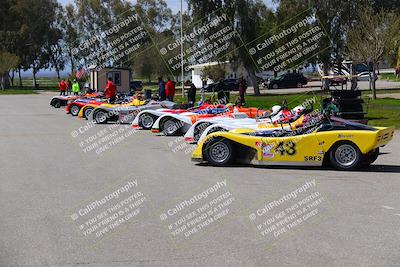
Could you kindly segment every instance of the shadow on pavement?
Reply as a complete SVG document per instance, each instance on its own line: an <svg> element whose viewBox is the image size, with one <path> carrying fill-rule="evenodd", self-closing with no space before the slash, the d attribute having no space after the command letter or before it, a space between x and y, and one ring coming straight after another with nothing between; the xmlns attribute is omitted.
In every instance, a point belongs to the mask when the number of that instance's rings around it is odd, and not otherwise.
<svg viewBox="0 0 400 267"><path fill-rule="evenodd" d="M327 170L341 172L329 167L307 166L273 166L259 165L243 164L239 164L229 165L222 167L213 166L207 163L198 163L197 166L205 166L217 168L254 168L263 169L286 170L294 170L317 171L322 171ZM368 167L361 169L346 171L349 172L365 172L388 173L400 173L400 166L394 165L383 165L380 164L376 165L372 165Z"/></svg>

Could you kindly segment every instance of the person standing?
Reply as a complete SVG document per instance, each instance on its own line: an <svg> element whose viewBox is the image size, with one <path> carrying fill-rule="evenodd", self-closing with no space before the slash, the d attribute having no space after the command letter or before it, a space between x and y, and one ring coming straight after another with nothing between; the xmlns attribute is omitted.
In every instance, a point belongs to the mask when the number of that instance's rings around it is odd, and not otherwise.
<svg viewBox="0 0 400 267"><path fill-rule="evenodd" d="M245 95L247 88L247 83L246 81L242 76L239 81L239 91L240 103L241 105L245 104Z"/></svg>
<svg viewBox="0 0 400 267"><path fill-rule="evenodd" d="M108 100L108 101L110 104L114 104L115 103L117 91L116 86L113 82L111 78L108 78L108 82L107 82L105 91L105 95Z"/></svg>
<svg viewBox="0 0 400 267"><path fill-rule="evenodd" d="M68 86L64 79L62 79L62 80L59 84L60 95L64 95L65 97L67 89Z"/></svg>
<svg viewBox="0 0 400 267"><path fill-rule="evenodd" d="M189 81L190 89L189 87L188 94L188 102L189 106L193 107L196 100L196 92L197 88L196 87L192 81Z"/></svg>
<svg viewBox="0 0 400 267"><path fill-rule="evenodd" d="M72 90L74 95L78 95L80 91L80 86L76 79L74 79L74 81L72 85Z"/></svg>
<svg viewBox="0 0 400 267"><path fill-rule="evenodd" d="M71 79L68 79L67 82L67 94L68 96L71 92L72 88L72 84Z"/></svg>
<svg viewBox="0 0 400 267"><path fill-rule="evenodd" d="M227 103L226 95L225 97L224 84L224 80L222 79L221 78L216 86L215 85L214 92L218 93L217 94L217 97L219 104Z"/></svg>
<svg viewBox="0 0 400 267"><path fill-rule="evenodd" d="M158 79L159 93L158 91L159 98L162 102L163 101L166 99L166 91L165 84L162 77L159 77Z"/></svg>
<svg viewBox="0 0 400 267"><path fill-rule="evenodd" d="M165 84L166 90L166 96L167 100L173 102L173 100L175 92L175 85L170 79L169 77L167 80L166 86Z"/></svg>

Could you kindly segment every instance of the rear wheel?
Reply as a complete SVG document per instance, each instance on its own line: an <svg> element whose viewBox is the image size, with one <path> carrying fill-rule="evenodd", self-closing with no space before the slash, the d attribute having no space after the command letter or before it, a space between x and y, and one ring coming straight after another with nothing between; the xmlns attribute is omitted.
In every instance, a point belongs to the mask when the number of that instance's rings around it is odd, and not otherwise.
<svg viewBox="0 0 400 267"><path fill-rule="evenodd" d="M338 144L331 150L330 155L330 162L335 169L342 170L350 170L358 168L360 166L362 159L362 155L360 151L357 146L350 142L342 142Z"/></svg>
<svg viewBox="0 0 400 267"><path fill-rule="evenodd" d="M279 89L279 88L278 84L273 84L272 88L275 89Z"/></svg>
<svg viewBox="0 0 400 267"><path fill-rule="evenodd" d="M214 127L207 133L209 134L217 132L227 132L227 130L221 127Z"/></svg>
<svg viewBox="0 0 400 267"><path fill-rule="evenodd" d="M205 149L203 153L207 162L208 162L213 165L218 166L223 166L233 162L234 150L233 146L231 142L225 139L213 139L207 143L205 147Z"/></svg>
<svg viewBox="0 0 400 267"><path fill-rule="evenodd" d="M179 124L177 120L173 119L167 119L163 124L163 133L167 136L175 136L179 134L180 130Z"/></svg>
<svg viewBox="0 0 400 267"><path fill-rule="evenodd" d="M76 116L78 115L80 110L79 106L75 105L71 105L70 108L70 113L72 116Z"/></svg>
<svg viewBox="0 0 400 267"><path fill-rule="evenodd" d="M52 102L52 106L56 108L60 108L61 106L61 101L58 99L53 99Z"/></svg>
<svg viewBox="0 0 400 267"><path fill-rule="evenodd" d="M302 86L302 83L297 83L297 88L302 88L303 84Z"/></svg>
<svg viewBox="0 0 400 267"><path fill-rule="evenodd" d="M194 141L199 141L200 137L206 128L210 126L212 124L208 122L203 122L205 123L199 123L194 130Z"/></svg>
<svg viewBox="0 0 400 267"><path fill-rule="evenodd" d="M104 110L101 110L97 111L94 115L94 119L98 124L102 124L106 123L108 118L107 114Z"/></svg>
<svg viewBox="0 0 400 267"><path fill-rule="evenodd" d="M88 108L84 108L83 115L85 119L89 119L90 115L94 108L90 107L86 107Z"/></svg>
<svg viewBox="0 0 400 267"><path fill-rule="evenodd" d="M154 115L146 113L145 113L141 115L139 119L139 126L144 129L146 130L150 130L152 127L155 121L156 117Z"/></svg>

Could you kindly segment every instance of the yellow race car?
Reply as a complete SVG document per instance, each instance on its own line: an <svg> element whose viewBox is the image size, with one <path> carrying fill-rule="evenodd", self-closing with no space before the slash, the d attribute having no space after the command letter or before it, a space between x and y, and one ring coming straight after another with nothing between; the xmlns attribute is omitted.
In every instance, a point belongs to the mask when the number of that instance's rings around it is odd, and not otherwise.
<svg viewBox="0 0 400 267"><path fill-rule="evenodd" d="M192 156L192 161L205 162L218 166L225 166L236 162L243 163L274 165L313 165L324 166L329 165L339 170L348 170L355 169L372 164L377 158L379 154L379 148L389 143L394 134L394 128L373 127L333 117L329 119L322 115L311 120L302 127L294 130L287 129L258 131L247 129L238 129L228 132L215 132L200 141Z"/></svg>

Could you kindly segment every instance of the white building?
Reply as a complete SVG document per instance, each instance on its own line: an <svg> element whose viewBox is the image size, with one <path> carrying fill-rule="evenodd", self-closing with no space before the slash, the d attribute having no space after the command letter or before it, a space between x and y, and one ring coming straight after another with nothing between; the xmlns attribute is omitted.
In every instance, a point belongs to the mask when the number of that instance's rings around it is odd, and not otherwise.
<svg viewBox="0 0 400 267"><path fill-rule="evenodd" d="M193 65L188 68L192 68L192 81L195 85L197 88L201 88L203 85L202 72L205 67L214 66L219 64L225 68L225 74L226 72L225 78L235 78L237 79L243 76L244 78L248 79L248 75L247 72L242 65L238 66L234 66L231 62L225 61L227 62L212 62L201 64ZM209 79L205 82L208 84L210 83L217 82Z"/></svg>
<svg viewBox="0 0 400 267"><path fill-rule="evenodd" d="M201 88L203 85L202 72L205 67L214 66L219 64L225 68L225 79L233 78L236 79L243 77L247 80L249 85L252 85L247 72L243 65L236 66L231 62L227 61L225 62L212 62L201 64L193 65L188 67L192 69L192 81L197 88ZM256 77L257 76L261 78L266 79L273 76L273 72L263 72L261 73L256 73ZM211 83L216 82L209 79L206 81L206 85Z"/></svg>

